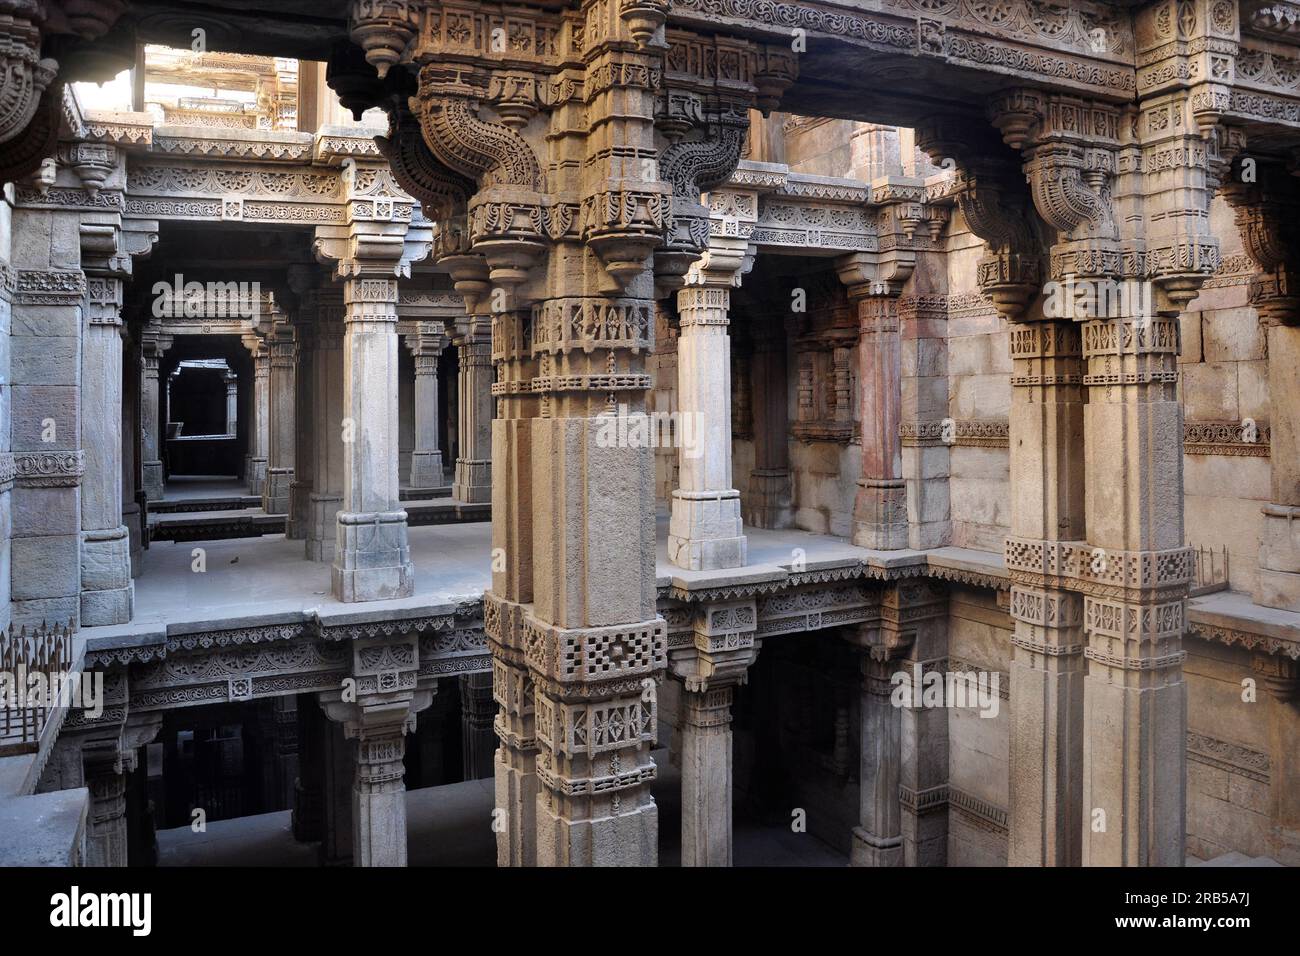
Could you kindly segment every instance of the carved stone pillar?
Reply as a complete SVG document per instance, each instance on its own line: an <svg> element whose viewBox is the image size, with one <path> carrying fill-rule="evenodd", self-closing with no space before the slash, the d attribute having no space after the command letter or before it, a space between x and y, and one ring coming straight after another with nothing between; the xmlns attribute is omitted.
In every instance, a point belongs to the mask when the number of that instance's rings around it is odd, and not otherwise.
<svg viewBox="0 0 1300 956"><path fill-rule="evenodd" d="M349 603L410 596L414 588L414 569L410 559L405 511L401 507L398 481L397 434L397 314L398 284L389 264L389 274L360 275L345 280L344 377L343 419L352 424L353 434L343 436L344 468L343 505L337 516L338 538L332 573L334 596Z"/></svg>
<svg viewBox="0 0 1300 956"><path fill-rule="evenodd" d="M314 299L306 320L301 305L293 329L293 367L294 474L290 486L286 538L306 540L309 536L312 518L311 496L314 486L315 442L314 376L317 308Z"/></svg>
<svg viewBox="0 0 1300 956"><path fill-rule="evenodd" d="M470 674L461 677L459 683L460 688L464 779L470 780L486 778L494 774L496 738L494 731L495 708L492 693L492 676L488 674Z"/></svg>
<svg viewBox="0 0 1300 956"><path fill-rule="evenodd" d="M900 426L901 414L899 322L896 296L850 294L858 309L860 328L858 354L862 415L862 473L854 506L852 541L858 546L886 550L907 548L906 492L902 476Z"/></svg>
<svg viewBox="0 0 1300 956"><path fill-rule="evenodd" d="M232 372L229 372L223 377L226 387L225 435L234 437L237 433L238 421L238 376Z"/></svg>
<svg viewBox="0 0 1300 956"><path fill-rule="evenodd" d="M139 395L141 378L139 338L125 322L123 328L124 346L120 431L121 439L121 506L123 523L128 532L131 574L134 579L140 575L145 531L143 520L144 516L139 494Z"/></svg>
<svg viewBox="0 0 1300 956"><path fill-rule="evenodd" d="M343 303L340 289L325 287L307 293L304 299L304 308L314 307L317 319L311 385L313 393L310 428L312 433L313 467L305 550L308 559L320 562L333 562L337 540L337 514L342 505L344 477L343 391L344 387L343 342Z"/></svg>
<svg viewBox="0 0 1300 956"><path fill-rule="evenodd" d="M732 865L733 742L731 706L735 687L746 682L749 667L756 659L761 645L756 638L757 610L753 601L712 603L695 611L692 645L672 652L669 670L682 684L680 716L680 748L682 791L682 837L681 860L683 866L728 866Z"/></svg>
<svg viewBox="0 0 1300 956"><path fill-rule="evenodd" d="M940 583L923 580L903 583L884 592L881 604L881 630L885 643L904 647L895 668L909 672L914 690L906 707L898 707L900 726L899 792L903 866L945 866L947 859L948 829L949 707L928 705L923 694L926 673L935 672L947 685L951 671L949 663L947 592ZM973 708L978 679L975 687L969 687L968 701Z"/></svg>
<svg viewBox="0 0 1300 956"><path fill-rule="evenodd" d="M792 489L789 462L788 381L788 348L784 324L775 317L765 316L751 332L753 342L751 374L754 424L755 466L750 475L750 488L744 521L754 526L767 529L788 528L792 519Z"/></svg>
<svg viewBox="0 0 1300 956"><path fill-rule="evenodd" d="M413 691L418 657L414 638L405 635L393 642L383 638L355 641L353 666L358 696L355 702L344 701L339 691L320 694L321 704L330 720L342 723L346 738L354 741L355 773L352 788L352 852L355 866L372 867L406 866L407 844L404 771L405 733L414 730L417 712L431 704L433 691Z"/></svg>
<svg viewBox="0 0 1300 956"><path fill-rule="evenodd" d="M1072 678L1040 660L1046 652L1068 657L1077 609L1033 588L1064 585L1081 594L1085 660L1082 730L1082 861L1084 865L1183 865L1185 837L1186 689L1182 675L1186 596L1193 569L1183 530L1182 409L1177 394L1180 311L1219 262L1218 242L1208 229L1208 209L1220 163L1215 94L1188 90L1189 64L1169 62L1169 71L1152 67L1136 121L1109 104L1027 90L1006 91L990 103L990 115L1008 145L1025 153L1024 170L1034 205L1055 240L1049 251L1050 281L1042 308L1046 317L1080 324L1083 356L1084 542L1053 539L1078 511L1064 506L1060 482L1070 482L1059 442L1070 415L1066 390L1049 396L1042 422L1058 430L1058 441L1044 447L1044 484L1050 491L1040 521L1056 520L1045 541L1007 541L1007 569L1031 586L1012 596L1019 603L1017 661L1023 649L1059 694L1045 720L1065 720L1057 733L1068 732ZM1058 780L1069 776L1070 744L1057 737L1054 745ZM1195 46L1161 41L1152 46L1177 61ZM1030 838L1029 856L1070 852L1068 839L1037 849ZM1148 23L1141 31L1149 42L1165 27ZM1197 69L1209 77L1210 62L1203 60Z"/></svg>
<svg viewBox="0 0 1300 956"><path fill-rule="evenodd" d="M96 867L126 867L127 861L126 781L121 752L115 745L105 748L86 748L84 753L85 765L85 782L90 792L91 803L87 837L86 865Z"/></svg>
<svg viewBox="0 0 1300 956"><path fill-rule="evenodd" d="M242 339L252 358L253 372L252 413L250 422L248 453L245 460L245 477L250 495L262 497L266 483L269 437L269 401L270 353L264 338L256 334L247 334Z"/></svg>
<svg viewBox="0 0 1300 956"><path fill-rule="evenodd" d="M81 621L84 626L129 623L133 612L134 588L131 573L129 533L122 522L122 371L123 365L122 326L122 278L98 273L87 277L87 298L81 354L82 359L81 382L83 407L81 441L86 468L81 497Z"/></svg>
<svg viewBox="0 0 1300 956"><path fill-rule="evenodd" d="M427 489L439 488L445 485L442 453L439 446L440 413L438 369L440 356L447 343L446 337L437 330L440 324L422 322L420 334L407 338L413 353L415 368L414 399L414 447L412 452L409 483L412 488Z"/></svg>
<svg viewBox="0 0 1300 956"><path fill-rule="evenodd" d="M162 335L146 326L142 339L142 368L140 410L140 421L142 452L141 464L145 494L148 501L161 500L164 494L164 468L162 458L163 441L161 416L160 361L171 346L171 337Z"/></svg>
<svg viewBox="0 0 1300 956"><path fill-rule="evenodd" d="M730 337L727 332L730 291L745 268L745 241L722 241L711 245L701 262L692 268L685 287L677 293L680 322L677 362L678 377L677 404L679 416L679 487L673 491L667 549L670 561L689 570L712 570L745 566L747 541L742 531L739 492L732 486L731 383Z"/></svg>
<svg viewBox="0 0 1300 956"><path fill-rule="evenodd" d="M470 316L467 332L457 339L458 373L458 453L452 497L459 501L477 503L491 500L492 477L491 458L491 426L493 406L490 325L485 316Z"/></svg>
<svg viewBox="0 0 1300 956"><path fill-rule="evenodd" d="M643 413L650 383L644 361L653 344L655 269L680 280L707 240L707 211L698 205L699 189L721 183L734 168L743 138L746 109L760 97L758 88L699 75L691 91L673 101L662 92L660 52L647 47L663 12L586 7L582 53L548 84L544 103L529 81L504 90L491 63L473 56L451 68L440 56L450 45L440 29L419 38L419 89L406 103L417 120L428 155L407 156L399 106L385 148L433 204L457 209L440 223L439 240L460 247L443 256L471 316L492 316L494 345L504 373L495 390L511 417L493 431L494 575L485 603L485 628L493 644L494 694L502 705L498 774L498 806L509 820L528 781L527 672L535 711L536 859L540 865L654 864L657 852L657 812L648 788L656 770L649 755L656 731L655 681L666 665L665 623L656 613L654 578L653 457L650 447L609 447L605 412ZM498 851L513 862L528 852L511 823ZM468 437L462 432L461 460L486 460ZM515 510L499 507L515 483L523 483ZM744 53L762 74L768 60L751 44ZM460 470L455 494L462 499L471 483ZM662 114L666 128L661 148L656 122ZM566 31L566 54L579 52ZM481 400L471 388L461 402ZM490 420L490 396L480 417Z"/></svg>
<svg viewBox="0 0 1300 956"><path fill-rule="evenodd" d="M293 483L296 445L294 412L295 398L293 326L277 308L266 344L268 354L267 401L267 470L262 495L262 508L268 514L289 514L290 488Z"/></svg>
<svg viewBox="0 0 1300 956"><path fill-rule="evenodd" d="M1269 857L1284 865L1291 866L1300 861L1300 754L1294 744L1300 731L1300 664L1280 654L1255 653L1252 660L1252 671L1267 695L1256 706L1263 705L1268 725L1270 768L1270 812Z"/></svg>
<svg viewBox="0 0 1300 956"><path fill-rule="evenodd" d="M1183 530L1182 409L1176 391L1179 330L1177 319L1161 318L1149 321L1126 318L1085 322L1083 337L1089 395L1084 411L1085 445L1085 495L1088 554L1078 556L1086 582L1083 615L1088 665L1084 694L1083 791L1085 821L1083 860L1085 865L1180 865L1184 862L1187 696L1182 674L1186 595L1193 569Z"/></svg>
<svg viewBox="0 0 1300 956"><path fill-rule="evenodd" d="M901 425L901 346L898 298L915 265L915 253L899 247L888 256L861 253L844 256L835 263L841 281L848 286L849 296L857 315L859 332L857 357L861 415L862 472L854 507L852 542L858 546L883 550L908 548L908 531L906 491L902 475Z"/></svg>
<svg viewBox="0 0 1300 956"><path fill-rule="evenodd" d="M903 844L899 790L901 763L901 710L891 703L892 677L897 665L888 659L879 659L865 652L861 658L863 679L860 703L861 724L860 801L860 824L852 833L851 865L857 866L890 867L903 865Z"/></svg>
<svg viewBox="0 0 1300 956"><path fill-rule="evenodd" d="M1011 687L1009 864L1034 866L1076 866L1081 862L1084 674L1083 597L1063 587L1060 579L1041 569L1014 571L1010 613L1015 625L1010 673ZM1013 325L1009 334L1013 369L1010 417L1012 494L1010 549L1051 549L1084 538L1084 497L1082 344L1078 327L1067 321L1040 321Z"/></svg>

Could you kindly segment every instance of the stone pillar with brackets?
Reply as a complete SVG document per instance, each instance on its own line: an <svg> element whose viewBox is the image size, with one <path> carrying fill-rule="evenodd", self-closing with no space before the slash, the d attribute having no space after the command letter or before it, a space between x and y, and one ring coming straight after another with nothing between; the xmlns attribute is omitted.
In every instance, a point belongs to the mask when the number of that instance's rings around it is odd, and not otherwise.
<svg viewBox="0 0 1300 956"><path fill-rule="evenodd" d="M748 669L757 658L761 643L756 636L757 612L754 600L733 602L709 603L694 611L692 645L672 651L668 666L673 677L682 683L680 720L682 801L682 836L681 861L683 866L731 866L733 859L733 739L731 709L735 687L746 683Z"/></svg>
<svg viewBox="0 0 1300 956"><path fill-rule="evenodd" d="M854 505L852 542L858 546L882 550L894 550L908 547L907 497L902 472L902 452L900 430L902 415L901 371L901 346L898 298L916 263L909 243L894 243L889 253L853 253L835 260L839 279L848 287L850 300L857 313L859 331L857 363L861 413L862 472ZM888 224L901 222L900 206L887 205L882 216L882 235ZM902 208L916 206L916 218L919 223L920 205L901 204Z"/></svg>
<svg viewBox="0 0 1300 956"><path fill-rule="evenodd" d="M1196 45L1156 45L1168 58L1168 88L1140 89L1137 124L1111 104L1025 89L1006 90L989 103L989 114L1006 144L1022 153L1030 197L1050 236L1049 281L1070 287L1125 288L1137 295L1091 295L1086 308L1065 315L1079 327L1082 355L1083 511L1085 540L1007 540L1007 566L1014 580L1081 594L1086 676L1082 677L1082 865L1181 866L1185 859L1187 691L1183 676L1186 599L1194 568L1183 527L1182 407L1178 397L1179 314L1219 263L1218 243L1209 226L1208 206L1231 157L1232 138L1217 127L1219 94L1196 89L1190 78L1210 66ZM1066 637L1075 623L1074 601L1040 602L1023 600L1021 605L1044 630L1027 651L1041 654L1052 631ZM1057 731L1054 743L1070 761L1073 757L1072 718ZM1011 447L1022 440L1012 419ZM1193 215L1168 215L1170 209L1195 210Z"/></svg>
<svg viewBox="0 0 1300 956"><path fill-rule="evenodd" d="M414 401L414 447L412 451L409 479L410 487L418 489L432 489L444 487L446 481L443 469L443 455L439 446L440 414L438 367L440 356L448 342L441 322L420 322L418 334L406 338L412 352L415 366Z"/></svg>
<svg viewBox="0 0 1300 956"><path fill-rule="evenodd" d="M700 261L693 265L677 295L681 331L678 340L677 371L679 487L673 491L668 538L668 557L677 566L694 571L742 567L746 564L746 539L743 533L739 493L732 485L732 442L730 337L727 332L730 292L753 261L745 239L714 237Z"/></svg>
<svg viewBox="0 0 1300 956"><path fill-rule="evenodd" d="M657 714L652 687L666 665L665 626L654 605L653 450L607 440L609 414L645 411L657 279L681 280L708 242L708 212L698 204L699 192L724 183L739 158L750 105L771 103L794 69L788 49L730 40L726 52L749 64L746 80L726 81L700 70L667 91L656 35L666 19L663 9L590 6L581 50L569 30L558 35L568 67L543 82L526 58L510 78L477 49L451 67L443 54L455 46L442 30L404 33L403 44L374 42L388 22L361 15L351 29L372 64L408 59L419 74L417 94L398 104L384 148L397 176L439 220L441 255L471 316L490 316L500 378L493 390L508 416L493 429L493 545L501 557L485 600L485 624L494 656L494 694L499 702L498 799L510 832L499 837L499 860L526 861L532 830L538 865L654 865L657 852L657 811L650 793ZM536 785L533 820L519 805Z"/></svg>
<svg viewBox="0 0 1300 956"><path fill-rule="evenodd" d="M352 638L352 690L322 692L318 698L327 718L342 725L346 739L354 742L355 770L352 791L352 856L354 865L365 867L398 867L407 865L406 795L404 776L405 735L415 729L416 715L432 702L434 690L416 690L419 653L417 636L412 632L392 637Z"/></svg>
<svg viewBox="0 0 1300 956"><path fill-rule="evenodd" d="M375 170L359 169L345 180L348 197L348 225L317 227L317 256L337 262L337 273L344 286L343 389L343 501L337 516L337 541L332 570L333 593L345 603L408 597L414 590L414 570L410 560L405 510L401 509L398 476L398 358L397 311L399 278L409 277L411 263L428 255L432 233L424 219L412 220L414 203Z"/></svg>

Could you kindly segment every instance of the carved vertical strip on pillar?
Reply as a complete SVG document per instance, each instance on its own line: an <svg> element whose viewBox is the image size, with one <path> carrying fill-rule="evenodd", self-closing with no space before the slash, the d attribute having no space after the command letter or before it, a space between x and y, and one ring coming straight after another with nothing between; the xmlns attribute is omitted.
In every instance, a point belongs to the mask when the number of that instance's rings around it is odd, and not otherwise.
<svg viewBox="0 0 1300 956"><path fill-rule="evenodd" d="M545 321L544 309L500 311L492 316L492 354L497 377L498 414L492 422L492 460L498 464L492 471L492 540L494 557L491 590L484 598L485 627L493 659L493 696L499 708L493 724L499 744L495 754L495 807L505 817L497 831L498 866L531 866L537 862L537 808L538 804L537 751L533 677L525 657L524 615L533 598L533 429L541 401L530 389L538 366L531 349L534 326Z"/></svg>
<svg viewBox="0 0 1300 956"><path fill-rule="evenodd" d="M343 505L337 516L338 537L332 572L334 596L348 603L410 596L414 588L414 571L408 546L406 513L401 507L398 481L397 322L398 282L390 276L362 276L345 279L344 378L344 417L352 426L351 440L345 435Z"/></svg>
<svg viewBox="0 0 1300 956"><path fill-rule="evenodd" d="M458 376L458 454L452 497L469 504L490 501L492 496L491 450L492 392L492 368L489 318L485 316L471 316L468 321L468 330L457 340Z"/></svg>
<svg viewBox="0 0 1300 956"><path fill-rule="evenodd" d="M1011 536L1007 543L1013 582L1010 613L1014 623L1011 680L1009 859L1010 865L1073 866L1081 863L1084 682L1082 596L1053 571L1047 560L1030 569L1019 557L1025 553L1046 554L1061 541L1080 541L1084 536L1084 499L1082 350L1079 329L1068 321L1044 321L1012 325L1009 335L1013 369L1010 417L1012 493Z"/></svg>
<svg viewBox="0 0 1300 956"><path fill-rule="evenodd" d="M129 535L122 521L122 367L122 278L110 275L92 275L87 277L87 296L81 356L82 419L81 440L86 469L81 495L81 624L88 626L119 624L131 621L135 589L131 576Z"/></svg>

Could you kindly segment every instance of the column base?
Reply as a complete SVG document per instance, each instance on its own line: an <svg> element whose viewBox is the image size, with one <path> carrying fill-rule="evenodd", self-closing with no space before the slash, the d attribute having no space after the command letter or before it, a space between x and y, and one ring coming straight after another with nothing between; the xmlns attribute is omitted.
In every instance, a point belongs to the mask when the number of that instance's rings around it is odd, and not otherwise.
<svg viewBox="0 0 1300 956"><path fill-rule="evenodd" d="M570 820L558 815L547 807L547 795L543 790L537 797L537 862L539 866L635 866L654 867L658 865L657 849L658 831L657 807L646 792L646 802L637 807L594 819Z"/></svg>
<svg viewBox="0 0 1300 956"><path fill-rule="evenodd" d="M861 479L854 505L852 542L855 546L879 550L899 550L909 547L905 487L902 479Z"/></svg>
<svg viewBox="0 0 1300 956"><path fill-rule="evenodd" d="M1269 607L1300 612L1300 507L1269 504L1262 509L1264 518L1261 530L1261 543L1256 585L1253 597L1256 604Z"/></svg>
<svg viewBox="0 0 1300 956"><path fill-rule="evenodd" d="M312 486L312 481L295 480L290 483L289 494L288 515L286 525L286 538L293 540L305 540L309 534L311 518L311 504L310 497Z"/></svg>
<svg viewBox="0 0 1300 956"><path fill-rule="evenodd" d="M882 840L859 827L853 829L850 863L856 867L897 867L903 865L903 850L901 837Z"/></svg>
<svg viewBox="0 0 1300 956"><path fill-rule="evenodd" d="M164 496L164 472L162 460L156 461L144 461L142 467L142 484L146 499L150 501L161 500Z"/></svg>
<svg viewBox="0 0 1300 956"><path fill-rule="evenodd" d="M124 525L128 529L131 578L140 576L143 553L143 513L138 503L123 504L122 511Z"/></svg>
<svg viewBox="0 0 1300 956"><path fill-rule="evenodd" d="M747 540L742 533L739 493L732 489L718 492L674 492L667 545L669 560L678 567L690 570L713 570L742 567L746 564Z"/></svg>
<svg viewBox="0 0 1300 956"><path fill-rule="evenodd" d="M457 459L452 497L456 500L466 503L489 503L491 499L491 461Z"/></svg>
<svg viewBox="0 0 1300 956"><path fill-rule="evenodd" d="M406 511L378 513L352 513L340 511L337 515L337 542L332 573L333 594L338 600L349 603L392 599L411 596L414 592L414 569L410 558L407 534Z"/></svg>
<svg viewBox="0 0 1300 956"><path fill-rule="evenodd" d="M497 866L502 867L533 866L536 862L536 836L535 815L538 798L538 778L535 772L529 772L512 765L512 759L524 760L524 752L517 749L514 755L508 754L504 741L494 754L494 777L495 807L505 811L505 822L497 831ZM528 751L527 762L532 763L536 751Z"/></svg>
<svg viewBox="0 0 1300 956"><path fill-rule="evenodd" d="M342 502L342 495L313 494L309 495L309 520L306 539L305 550L307 559L319 562L333 562L337 544L337 515L341 508Z"/></svg>
<svg viewBox="0 0 1300 956"><path fill-rule="evenodd" d="M266 458L253 457L249 460L246 473L250 495L261 496L265 488L268 462Z"/></svg>
<svg viewBox="0 0 1300 956"><path fill-rule="evenodd" d="M290 490L293 479L293 469L279 468L269 468L266 474L262 495L262 507L267 514L288 515L290 504Z"/></svg>
<svg viewBox="0 0 1300 956"><path fill-rule="evenodd" d="M128 531L124 525L113 529L82 532L80 615L82 626L96 626L129 623L133 611L134 585L131 579L130 544Z"/></svg>
<svg viewBox="0 0 1300 956"><path fill-rule="evenodd" d="M744 519L747 525L766 529L775 529L791 527L793 515L791 477L788 469L754 469L750 476L750 487Z"/></svg>
<svg viewBox="0 0 1300 956"><path fill-rule="evenodd" d="M416 451L412 454L410 472L410 487L421 489L441 488L447 483L444 475L442 455L440 451Z"/></svg>

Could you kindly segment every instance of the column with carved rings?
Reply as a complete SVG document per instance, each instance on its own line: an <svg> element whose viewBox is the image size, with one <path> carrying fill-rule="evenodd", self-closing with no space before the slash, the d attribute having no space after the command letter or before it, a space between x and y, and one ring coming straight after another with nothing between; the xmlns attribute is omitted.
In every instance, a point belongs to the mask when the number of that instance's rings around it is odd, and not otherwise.
<svg viewBox="0 0 1300 956"><path fill-rule="evenodd" d="M397 175L438 221L439 260L451 274L469 315L491 317L502 419L493 425L493 587L485 597L485 625L493 651L498 737L499 860L547 865L654 864L657 852L657 811L648 788L657 771L649 755L657 729L656 685L666 666L665 624L656 612L654 580L653 464L651 448L602 441L609 413L645 411L656 278L680 281L707 241L707 212L698 203L699 188L725 181L737 162L748 105L788 83L793 57L751 43L683 35L665 42L714 47L690 62L743 62L743 75L688 74L680 111L665 110L663 9L592 0L576 10L518 12L532 28L549 30L555 44L526 50L508 71L492 53L490 32L465 43L456 14L425 30L354 4L352 34L375 70L419 76L416 96L386 100L392 121L384 146ZM361 68L338 66L334 78L356 92L357 108L385 99L385 92ZM523 805L535 786L532 820ZM446 52L458 51L456 68L447 67Z"/></svg>

